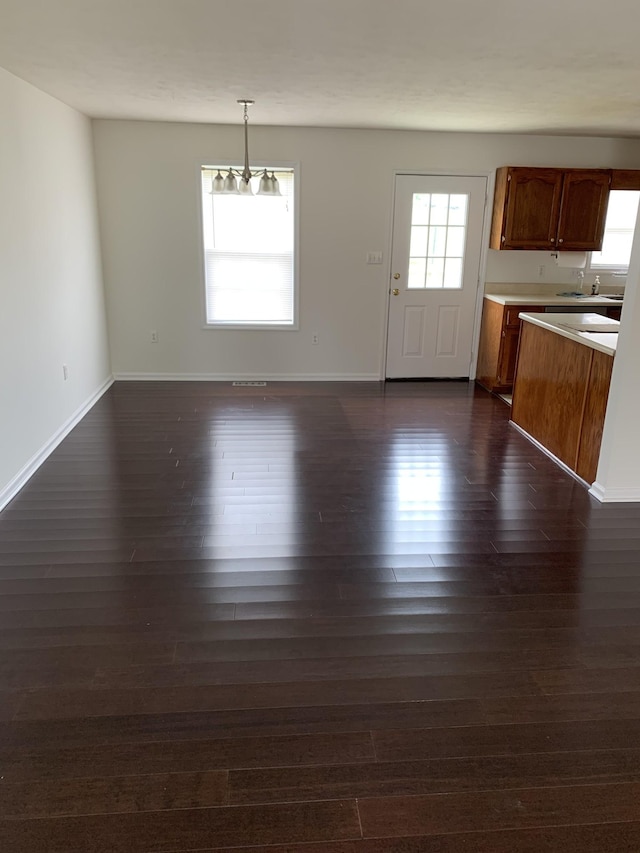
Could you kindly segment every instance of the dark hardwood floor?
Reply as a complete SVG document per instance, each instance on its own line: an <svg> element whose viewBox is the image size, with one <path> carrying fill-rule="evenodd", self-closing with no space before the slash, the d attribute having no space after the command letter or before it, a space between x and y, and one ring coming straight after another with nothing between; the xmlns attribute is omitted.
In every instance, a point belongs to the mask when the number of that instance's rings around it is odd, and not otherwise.
<svg viewBox="0 0 640 853"><path fill-rule="evenodd" d="M0 848L8 853L181 853L235 849L281 853L604 853L640 850L640 504L603 505L509 426L506 404L465 383L271 383L265 388L232 388L229 383L120 383L113 386L0 516Z"/></svg>

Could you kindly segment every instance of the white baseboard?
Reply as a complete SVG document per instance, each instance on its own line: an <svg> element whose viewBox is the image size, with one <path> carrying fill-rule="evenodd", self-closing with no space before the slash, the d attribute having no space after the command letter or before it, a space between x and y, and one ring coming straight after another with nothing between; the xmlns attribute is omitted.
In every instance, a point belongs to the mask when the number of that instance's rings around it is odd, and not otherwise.
<svg viewBox="0 0 640 853"><path fill-rule="evenodd" d="M589 490L591 495L601 502L640 502L640 487L618 488L606 488L596 481Z"/></svg>
<svg viewBox="0 0 640 853"><path fill-rule="evenodd" d="M540 449L558 465L582 484L588 487L589 494L601 502L640 502L640 487L618 488L611 488L607 489L596 481L591 485L583 479L539 442L519 426L510 420L509 424Z"/></svg>
<svg viewBox="0 0 640 853"><path fill-rule="evenodd" d="M378 382L382 381L378 374L285 374L233 374L173 373L152 373L120 372L114 374L114 379L118 381L214 381L221 382L244 381L270 381L274 382L315 381L345 381Z"/></svg>
<svg viewBox="0 0 640 853"><path fill-rule="evenodd" d="M628 488L616 489L618 488L607 489L596 481L590 485L577 474L549 450L526 431L512 421L509 421L510 425L548 456L569 474L589 489L589 494L602 503L636 503L640 502L640 488L637 486Z"/></svg>
<svg viewBox="0 0 640 853"><path fill-rule="evenodd" d="M0 511L9 503L24 486L48 457L69 433L95 404L113 383L114 379L111 375L67 420L35 454L0 492Z"/></svg>
<svg viewBox="0 0 640 853"><path fill-rule="evenodd" d="M567 473L583 485L589 487L590 484L582 478L565 463L556 456L541 443L520 426L511 420L510 419L509 424L539 449Z"/></svg>

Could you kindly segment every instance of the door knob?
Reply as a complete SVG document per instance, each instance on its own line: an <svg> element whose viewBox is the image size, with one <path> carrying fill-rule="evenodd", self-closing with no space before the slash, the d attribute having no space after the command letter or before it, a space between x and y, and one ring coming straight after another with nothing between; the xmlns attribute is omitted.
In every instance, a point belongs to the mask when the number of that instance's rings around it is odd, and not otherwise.
<svg viewBox="0 0 640 853"><path fill-rule="evenodd" d="M394 273L393 276L394 279L396 280L400 279L400 273Z"/></svg>
<svg viewBox="0 0 640 853"><path fill-rule="evenodd" d="M392 294L395 296L399 295L399 290L398 288L394 288L392 291Z"/></svg>

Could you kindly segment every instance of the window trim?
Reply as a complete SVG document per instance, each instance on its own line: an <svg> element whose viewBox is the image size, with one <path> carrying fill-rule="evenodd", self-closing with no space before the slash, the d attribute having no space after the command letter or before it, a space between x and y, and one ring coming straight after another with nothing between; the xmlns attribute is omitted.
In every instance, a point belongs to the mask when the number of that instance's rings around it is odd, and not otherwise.
<svg viewBox="0 0 640 853"><path fill-rule="evenodd" d="M229 159L218 157L197 160L195 172L196 196L198 208L198 238L200 273L201 329L208 331L278 331L282 332L299 331L300 271L299 257L300 219L300 161L260 160L251 160L252 171L267 168L292 170L294 182L294 235L293 258L293 320L291 324L268 323L258 324L216 324L207 321L204 228L202 206L202 169L213 163L222 162L233 167L238 155ZM237 167L242 170L242 163Z"/></svg>
<svg viewBox="0 0 640 853"><path fill-rule="evenodd" d="M587 253L588 256L585 271L595 274L599 274L612 275L618 277L628 276L628 265L592 265L593 251ZM636 230L640 224L640 207L639 205L636 223ZM622 190L611 190L611 192L625 192L628 190L624 189Z"/></svg>

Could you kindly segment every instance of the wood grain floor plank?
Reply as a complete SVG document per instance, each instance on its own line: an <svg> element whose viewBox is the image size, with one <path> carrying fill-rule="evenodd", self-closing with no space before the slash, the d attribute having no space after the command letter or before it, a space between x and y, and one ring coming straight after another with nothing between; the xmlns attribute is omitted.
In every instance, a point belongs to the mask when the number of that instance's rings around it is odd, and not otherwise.
<svg viewBox="0 0 640 853"><path fill-rule="evenodd" d="M449 626L443 623L439 632L433 624L426 623L423 631L411 630L411 616L401 630L385 633L383 619L376 620L380 631L358 634L358 625L336 627L337 637L317 626L312 637L301 636L303 631L294 631L299 635L287 637L277 636L279 626L271 624L273 636L269 636L268 621L260 626L262 636L258 638L231 638L196 642L177 642L174 661L178 662L271 659L342 657L412 654L453 655L492 652L521 653L549 649L559 652L561 659L572 636L578 648L565 659L591 666L602 656L610 660L637 660L640 643L640 627L613 626L587 630L555 628L536 630L493 630L485 621L485 630L460 632L445 629L456 626L452 619ZM237 630L243 623L236 622L233 627ZM282 625L281 632L288 630Z"/></svg>
<svg viewBox="0 0 640 853"><path fill-rule="evenodd" d="M505 830L396 838L366 839L358 841L319 843L308 844L302 848L289 845L276 845L269 848L269 853L352 853L460 853L467 850L476 853L556 853L634 853L640 848L640 822L615 823L576 825L524 830ZM232 849L241 850L245 853L264 853L265 847L245 846L236 848L225 847L207 848L198 853L229 853ZM189 853L184 850L175 850L170 853Z"/></svg>
<svg viewBox="0 0 640 853"><path fill-rule="evenodd" d="M200 850L214 838L217 844L237 846L250 844L303 843L320 840L340 840L361 837L355 801L323 802L260 806L206 808L118 814L111 817L107 815L31 819L0 820L0 834L7 848L14 853L67 853L71 850L81 850L85 853L165 853L176 850Z"/></svg>
<svg viewBox="0 0 640 853"><path fill-rule="evenodd" d="M303 649L305 641L344 638L372 637L383 643L397 636L413 637L410 642L424 642L430 649L442 642L445 651L447 637L451 637L451 649L467 641L465 637L476 638L479 648L503 641L514 645L527 644L533 649L562 645L572 648L583 648L593 645L637 644L640 637L640 611L624 609L597 611L551 611L480 614L388 614L354 617L348 620L339 616L287 619L186 621L177 617L173 623L106 625L75 625L46 628L7 628L0 631L0 649L25 649L114 645L133 645L177 643L185 647L185 653L205 656L221 642L241 643L260 639L301 642ZM268 655L269 642L263 647Z"/></svg>
<svg viewBox="0 0 640 853"><path fill-rule="evenodd" d="M601 692L587 693L573 693L558 695L551 694L522 696L499 697L480 700L485 721L490 724L510 724L516 722L544 722L595 720L603 721L640 718L640 692L628 691L612 694L605 690Z"/></svg>
<svg viewBox="0 0 640 853"><path fill-rule="evenodd" d="M486 673L455 676L367 678L342 680L206 685L157 688L136 688L70 689L30 691L25 693L15 719L50 719L231 709L316 706L326 704L342 705L385 702L434 701L512 697L516 694L539 697L539 690L528 673L515 671L507 673ZM484 713L500 714L502 706L497 705L495 711L490 705ZM546 707L545 703L539 702L535 707Z"/></svg>
<svg viewBox="0 0 640 853"><path fill-rule="evenodd" d="M151 811L204 808L226 804L227 798L227 771L181 772L183 771L141 776L131 775L120 777L83 777L79 779L40 780L20 783L3 783L0 801L0 818L18 818L29 819L59 817L78 815L132 813Z"/></svg>
<svg viewBox="0 0 640 853"><path fill-rule="evenodd" d="M215 740L187 740L113 744L71 749L13 750L2 753L4 780L9 782L59 778L66 779L96 776L100 777L168 773L177 768L190 772L207 772L242 767L262 767L306 765L336 763L342 760L350 763L375 761L375 756L369 732L328 733L252 738L226 738Z"/></svg>
<svg viewBox="0 0 640 853"><path fill-rule="evenodd" d="M358 806L364 837L403 836L437 834L453 831L487 831L507 828L520 829L577 824L587 820L593 823L635 821L638 816L638 797L640 793L640 783L633 782L622 784L596 785L480 791L462 793L385 798L359 799Z"/></svg>
<svg viewBox="0 0 640 853"><path fill-rule="evenodd" d="M454 654L427 654L371 655L356 657L336 657L269 660L261 659L258 649L255 657L246 661L199 661L160 665L133 665L126 667L102 667L97 670L94 685L101 688L191 686L242 683L272 683L293 680L297 682L360 679L438 677L445 678L449 676L516 672L554 666L576 666L580 661L572 650L543 648Z"/></svg>
<svg viewBox="0 0 640 853"><path fill-rule="evenodd" d="M90 747L98 745L164 741L201 740L216 738L272 737L332 732L357 732L377 730L430 727L464 727L473 725L484 718L478 700L452 700L446 701L376 703L288 707L261 707L257 709L236 709L221 711L193 711L168 714L137 714L126 716L75 717L53 720L13 720L0 723L0 741L6 749L26 750L34 749Z"/></svg>
<svg viewBox="0 0 640 853"><path fill-rule="evenodd" d="M510 755L394 762L359 765L344 763L337 766L288 768L284 769L232 770L229 777L229 803L245 803L291 802L351 797L364 798L534 787L555 787L580 784L634 782L640 782L640 749L621 749L612 751L602 750L592 751Z"/></svg>
<svg viewBox="0 0 640 853"><path fill-rule="evenodd" d="M373 730L372 734L377 756L380 761L405 761L441 757L496 756L563 752L576 753L591 749L606 751L624 749L635 743L640 736L640 718L608 719L606 727L597 719L519 723L488 724L453 727Z"/></svg>

